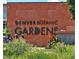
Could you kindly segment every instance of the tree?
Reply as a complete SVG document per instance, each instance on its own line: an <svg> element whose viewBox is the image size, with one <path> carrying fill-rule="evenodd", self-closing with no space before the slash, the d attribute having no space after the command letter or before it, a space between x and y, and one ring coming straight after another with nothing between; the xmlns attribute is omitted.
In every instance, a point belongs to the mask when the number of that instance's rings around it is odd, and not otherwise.
<svg viewBox="0 0 79 59"><path fill-rule="evenodd" d="M67 1L70 6L70 10L72 14L72 19L75 19L75 0L67 0Z"/></svg>

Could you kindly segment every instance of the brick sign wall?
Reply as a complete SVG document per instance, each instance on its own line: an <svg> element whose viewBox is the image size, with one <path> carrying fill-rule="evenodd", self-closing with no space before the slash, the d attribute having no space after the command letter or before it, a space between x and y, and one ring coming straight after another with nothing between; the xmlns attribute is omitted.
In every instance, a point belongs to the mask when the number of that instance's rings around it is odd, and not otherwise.
<svg viewBox="0 0 79 59"><path fill-rule="evenodd" d="M66 26L71 26L73 24L71 20L70 21L71 15L71 14L69 10L69 5L68 7L67 3L9 3L7 4L8 10L8 18L7 16L8 20L8 26L9 30L12 34L12 35L14 38L16 34L17 35L20 37L22 34L24 37L24 39L30 43L35 44L33 45L46 46L51 37L53 36L55 32L60 30L61 29L66 29Z"/></svg>

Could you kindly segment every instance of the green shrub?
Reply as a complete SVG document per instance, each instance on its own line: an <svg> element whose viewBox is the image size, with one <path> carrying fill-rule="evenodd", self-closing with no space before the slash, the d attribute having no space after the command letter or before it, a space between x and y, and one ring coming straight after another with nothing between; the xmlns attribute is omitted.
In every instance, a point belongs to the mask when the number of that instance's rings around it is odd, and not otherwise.
<svg viewBox="0 0 79 59"><path fill-rule="evenodd" d="M28 59L50 59L49 55L43 51L39 50L32 52L29 54L28 55Z"/></svg>
<svg viewBox="0 0 79 59"><path fill-rule="evenodd" d="M59 59L75 59L75 49L74 51L75 47L72 45L64 45L64 43L59 43L61 42L57 43L56 42L53 46L52 44L53 53L54 52L52 56L54 57L52 58Z"/></svg>
<svg viewBox="0 0 79 59"><path fill-rule="evenodd" d="M5 56L12 58L13 58L24 55L25 52L31 51L31 49L32 45L28 44L24 41L22 40L15 39L11 42L7 43L4 44L3 49L4 47L3 53L4 51L4 56ZM11 56L12 56L13 57L11 57Z"/></svg>
<svg viewBox="0 0 79 59"><path fill-rule="evenodd" d="M7 43L4 44L4 48L3 53L4 51L4 57L3 55L4 59L75 59L75 55L74 50L75 52L74 48L76 48L72 45L65 45L62 43L58 43L60 42L56 43L53 44L51 49L50 50L46 49L45 50L39 49L36 48L38 47L32 47L32 45L28 44L24 41L22 40L16 40L18 39L15 40L11 42Z"/></svg>
<svg viewBox="0 0 79 59"><path fill-rule="evenodd" d="M7 35L6 36L11 34L7 28L6 28L4 29L3 30L3 35Z"/></svg>

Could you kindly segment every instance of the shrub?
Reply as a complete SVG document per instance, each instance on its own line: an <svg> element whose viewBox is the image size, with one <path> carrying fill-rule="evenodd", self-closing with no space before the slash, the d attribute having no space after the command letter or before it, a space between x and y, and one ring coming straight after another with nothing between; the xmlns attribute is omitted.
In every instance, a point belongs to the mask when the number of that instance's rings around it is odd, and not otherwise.
<svg viewBox="0 0 79 59"><path fill-rule="evenodd" d="M37 47L32 47L32 45L28 44L24 41L22 40L17 40L17 39L11 42L7 43L4 44L4 51L3 49L4 55L4 59L75 59L75 55L74 50L75 52L74 47L73 45L64 45L63 43L59 43L58 41L58 43L54 43L51 47L52 48L48 50L48 49L43 50L41 49L37 49ZM50 54L50 52L51 52L51 53Z"/></svg>
<svg viewBox="0 0 79 59"><path fill-rule="evenodd" d="M24 41L22 40L14 39L13 41L8 43L4 43L4 47L3 45L4 48L3 53L4 51L4 56L6 56L10 58L13 58L24 55L25 52L31 51L31 49L32 45L28 44Z"/></svg>
<svg viewBox="0 0 79 59"><path fill-rule="evenodd" d="M28 55L28 59L50 59L49 55L43 51L39 50L32 52L29 54Z"/></svg>
<svg viewBox="0 0 79 59"><path fill-rule="evenodd" d="M3 28L3 35L5 35L6 36L11 34L8 29L9 28L5 28L4 30Z"/></svg>
<svg viewBox="0 0 79 59"><path fill-rule="evenodd" d="M53 52L54 52L52 56L54 57L52 58L59 59L75 59L75 52L74 48L76 48L72 45L64 45L64 43L59 43L61 42L57 43L54 43L56 44L52 45Z"/></svg>

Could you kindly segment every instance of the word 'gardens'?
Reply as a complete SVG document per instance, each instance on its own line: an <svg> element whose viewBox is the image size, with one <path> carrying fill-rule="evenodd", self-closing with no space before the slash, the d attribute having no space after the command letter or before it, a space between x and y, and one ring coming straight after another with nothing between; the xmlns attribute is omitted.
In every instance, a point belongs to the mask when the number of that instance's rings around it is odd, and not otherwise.
<svg viewBox="0 0 79 59"><path fill-rule="evenodd" d="M52 34L59 29L58 28L56 25L57 25L57 20L53 21L44 21L46 20L33 21L20 20L16 20L15 23L16 24L15 33L18 35L24 34L27 35L40 35L38 34L43 35L48 35L48 33ZM43 26L41 25L49 25L47 26ZM22 25L26 25L22 27L21 28ZM43 27L39 27L40 24L41 26ZM51 28L47 27L50 26L51 26ZM32 27L32 25L33 25L33 26ZM54 25L56 26L53 26ZM30 27L27 27L28 26Z"/></svg>

